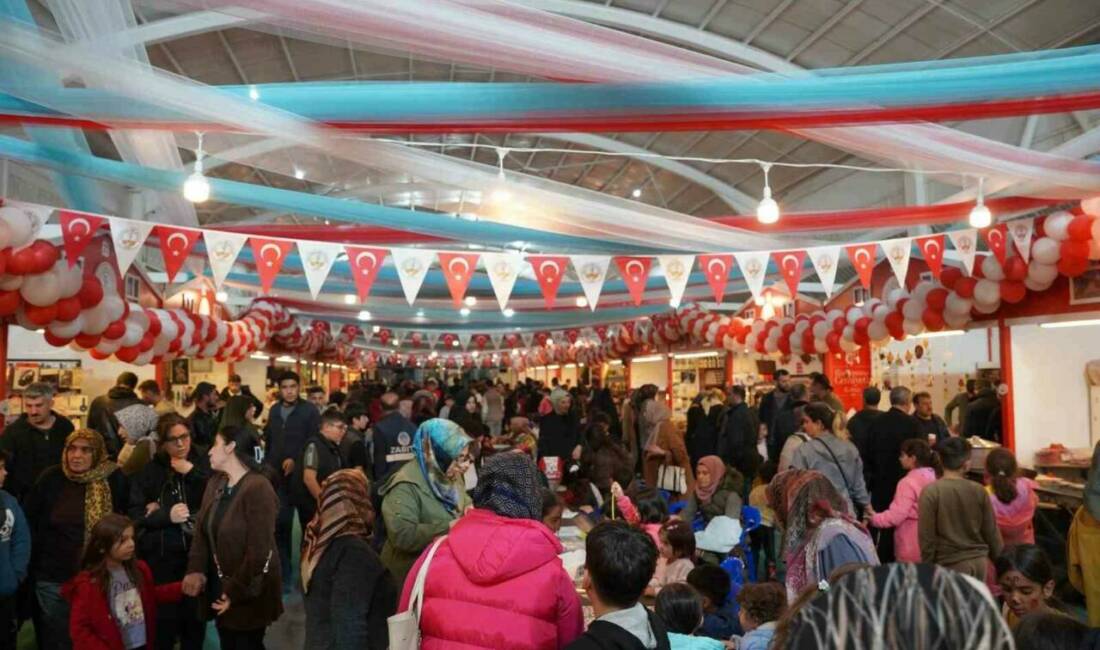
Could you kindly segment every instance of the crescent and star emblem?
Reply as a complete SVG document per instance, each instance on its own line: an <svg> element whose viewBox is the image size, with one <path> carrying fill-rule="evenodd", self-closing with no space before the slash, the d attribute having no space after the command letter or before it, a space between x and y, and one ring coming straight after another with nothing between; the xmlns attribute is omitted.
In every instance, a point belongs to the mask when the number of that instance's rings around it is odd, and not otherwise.
<svg viewBox="0 0 1100 650"><path fill-rule="evenodd" d="M784 273L788 275L795 275L799 269L798 260L796 256L792 255L785 255L781 260L781 265ZM787 262L791 262L790 266Z"/></svg>
<svg viewBox="0 0 1100 650"><path fill-rule="evenodd" d="M924 249L925 254L930 257L939 257L941 253L940 248L941 248L939 242L935 240L930 240L925 242Z"/></svg>
<svg viewBox="0 0 1100 650"><path fill-rule="evenodd" d="M365 276L369 275L370 273L377 264L377 259L374 253L368 252L360 252L355 259L356 265L360 267L360 273ZM364 264L362 260L365 257L370 260L370 264Z"/></svg>
<svg viewBox="0 0 1100 650"><path fill-rule="evenodd" d="M550 281L560 275L560 270L556 262L547 260L543 262L539 265L539 272ZM548 266L550 270L546 270Z"/></svg>
<svg viewBox="0 0 1100 650"><path fill-rule="evenodd" d="M80 241L86 235L90 233L90 224L85 218L77 218L69 221L69 233L75 241ZM77 232L77 228L80 224L84 226L84 232L82 233Z"/></svg>
<svg viewBox="0 0 1100 650"><path fill-rule="evenodd" d="M630 260L625 267L628 275L630 275L631 279L636 282L640 280L644 269L642 263L636 260Z"/></svg>
<svg viewBox="0 0 1100 650"><path fill-rule="evenodd" d="M1000 230L991 230L988 236L988 239L991 245L994 246L999 247L1003 245L1003 236Z"/></svg>
<svg viewBox="0 0 1100 650"><path fill-rule="evenodd" d="M187 239L185 235L178 233L172 233L167 239L166 243L171 252L174 257L178 257L187 244ZM178 248L174 247L173 243L178 238L184 243Z"/></svg>
<svg viewBox="0 0 1100 650"><path fill-rule="evenodd" d="M858 266L862 269L866 269L870 262L870 253L865 249L858 249L855 254L855 259Z"/></svg>
<svg viewBox="0 0 1100 650"><path fill-rule="evenodd" d="M465 258L460 257L452 259L448 267L456 279L461 280L469 270L469 264ZM462 266L462 271L456 271L455 266Z"/></svg>
<svg viewBox="0 0 1100 650"><path fill-rule="evenodd" d="M710 260L707 265L707 270L715 280L721 280L729 272L723 260L715 258ZM714 269L716 265L718 269Z"/></svg>
<svg viewBox="0 0 1100 650"><path fill-rule="evenodd" d="M277 245L269 243L263 245L260 250L260 256L267 267L272 268L275 262L279 261L281 259L282 251ZM268 250L274 250L275 254L274 258L268 259L266 254Z"/></svg>

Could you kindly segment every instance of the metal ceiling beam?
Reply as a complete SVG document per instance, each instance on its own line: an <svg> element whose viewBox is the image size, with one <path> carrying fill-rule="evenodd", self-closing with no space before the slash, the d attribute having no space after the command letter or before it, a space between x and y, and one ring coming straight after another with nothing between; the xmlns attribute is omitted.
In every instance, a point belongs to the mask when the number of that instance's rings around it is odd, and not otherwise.
<svg viewBox="0 0 1100 650"><path fill-rule="evenodd" d="M742 41L745 45L748 45L778 18L783 13L793 4L794 0L783 0L772 9L749 33Z"/></svg>
<svg viewBox="0 0 1100 650"><path fill-rule="evenodd" d="M849 0L849 2L842 8L834 13L812 33L790 52L786 57L788 61L792 61L799 55L815 43L838 23L845 18L853 11L862 4L864 0Z"/></svg>

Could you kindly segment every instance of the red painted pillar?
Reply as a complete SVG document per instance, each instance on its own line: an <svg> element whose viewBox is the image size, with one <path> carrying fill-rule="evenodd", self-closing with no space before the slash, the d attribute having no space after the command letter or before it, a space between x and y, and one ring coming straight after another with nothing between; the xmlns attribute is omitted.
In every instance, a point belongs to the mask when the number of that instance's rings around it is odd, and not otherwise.
<svg viewBox="0 0 1100 650"><path fill-rule="evenodd" d="M166 391L167 387L166 378L167 374L166 370L168 363L163 361L156 364L154 369L155 373L154 379L162 391Z"/></svg>
<svg viewBox="0 0 1100 650"><path fill-rule="evenodd" d="M732 351L727 351L725 358L725 377L724 382L727 387L732 387L734 380L734 355Z"/></svg>
<svg viewBox="0 0 1100 650"><path fill-rule="evenodd" d="M670 409L672 408L672 394L673 386L674 364L674 360L671 352L666 352L666 402Z"/></svg>
<svg viewBox="0 0 1100 650"><path fill-rule="evenodd" d="M1007 387L1007 392L1002 399L1002 442L1003 446L1015 452L1014 407L1014 392L1011 327L1001 319L998 323L1000 357L1002 381Z"/></svg>
<svg viewBox="0 0 1100 650"><path fill-rule="evenodd" d="M231 376L235 373L235 363L230 360L227 364L227 376L226 381Z"/></svg>

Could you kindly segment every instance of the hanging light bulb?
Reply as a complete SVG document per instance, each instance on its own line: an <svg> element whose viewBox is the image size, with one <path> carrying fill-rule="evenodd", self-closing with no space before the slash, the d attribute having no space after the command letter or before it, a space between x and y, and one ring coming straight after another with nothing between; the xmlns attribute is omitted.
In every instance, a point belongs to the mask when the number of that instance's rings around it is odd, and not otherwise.
<svg viewBox="0 0 1100 650"><path fill-rule="evenodd" d="M764 175L764 180L763 197L757 208L757 217L759 222L763 224L773 224L777 222L779 218L779 206L772 197L771 189L769 183L768 176L771 165L770 163L761 163Z"/></svg>
<svg viewBox="0 0 1100 650"><path fill-rule="evenodd" d="M210 186L208 181L203 174L203 162L202 133L198 131L197 135L198 141L196 152L196 157L194 171L186 180L183 186L182 190L184 198L193 203L202 203L209 199L210 193Z"/></svg>
<svg viewBox="0 0 1100 650"><path fill-rule="evenodd" d="M969 215L969 225L974 228L981 229L989 227L993 223L993 218L990 210L984 203L984 178L979 178L979 184L976 202Z"/></svg>

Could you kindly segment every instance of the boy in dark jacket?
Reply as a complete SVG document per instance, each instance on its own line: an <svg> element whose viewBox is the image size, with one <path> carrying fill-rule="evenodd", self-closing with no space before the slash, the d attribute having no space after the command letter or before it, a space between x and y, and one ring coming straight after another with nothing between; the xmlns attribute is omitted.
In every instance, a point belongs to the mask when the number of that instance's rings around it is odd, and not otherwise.
<svg viewBox="0 0 1100 650"><path fill-rule="evenodd" d="M17 635L16 610L16 592L21 582L26 578L30 559L31 541L29 526L22 510L13 496L4 490L0 490L0 512L3 518L0 522L0 648L15 648ZM0 450L0 487L4 484L7 473L6 466L8 455Z"/></svg>

